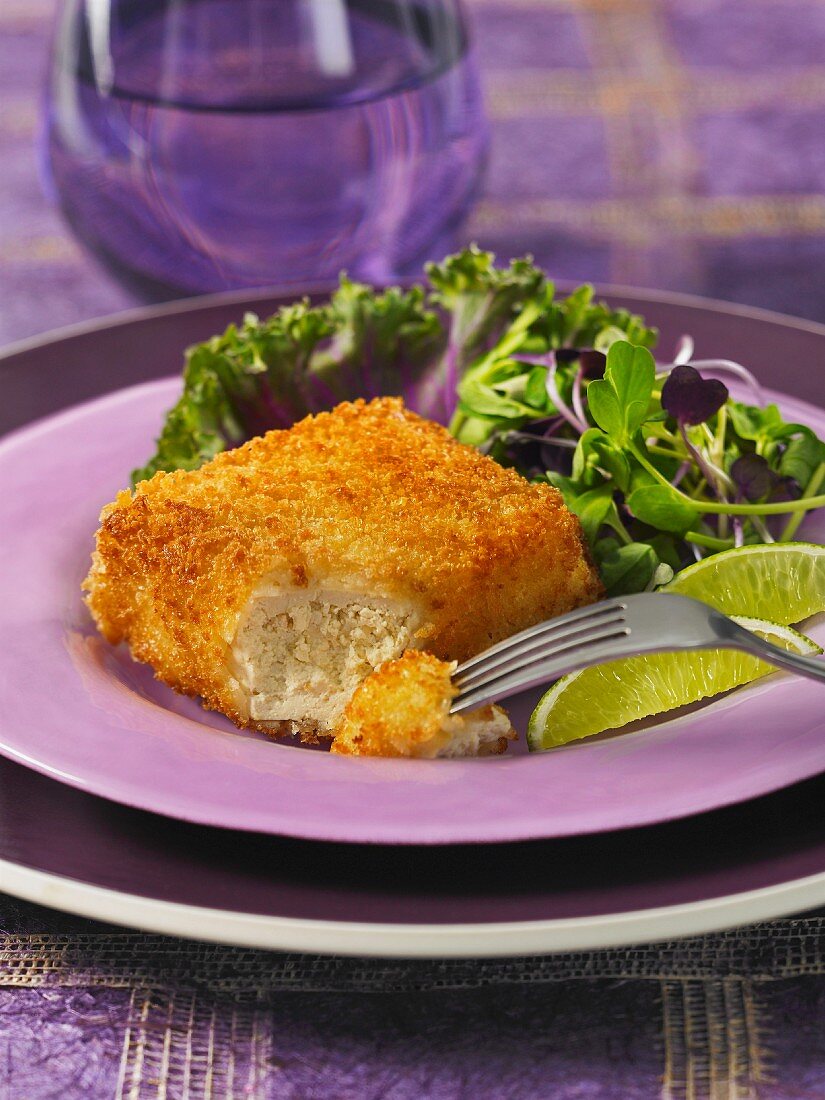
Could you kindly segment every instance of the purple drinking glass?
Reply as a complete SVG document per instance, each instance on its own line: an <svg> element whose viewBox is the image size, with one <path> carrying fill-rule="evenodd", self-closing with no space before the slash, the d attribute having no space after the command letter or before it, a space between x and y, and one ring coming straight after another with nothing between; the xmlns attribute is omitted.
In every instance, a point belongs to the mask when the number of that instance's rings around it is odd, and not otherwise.
<svg viewBox="0 0 825 1100"><path fill-rule="evenodd" d="M348 271L351 276L379 280L414 269L447 246L474 198L484 161L487 134L478 81L458 0L64 0L57 19L46 102L43 157L47 183L79 238L120 277L153 298L239 287L306 282Z"/></svg>

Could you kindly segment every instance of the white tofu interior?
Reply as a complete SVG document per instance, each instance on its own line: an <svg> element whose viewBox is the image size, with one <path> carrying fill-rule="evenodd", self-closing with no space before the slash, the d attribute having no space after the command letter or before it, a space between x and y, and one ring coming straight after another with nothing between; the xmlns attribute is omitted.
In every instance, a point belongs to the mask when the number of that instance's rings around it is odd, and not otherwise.
<svg viewBox="0 0 825 1100"><path fill-rule="evenodd" d="M247 694L250 718L257 722L277 724L289 721L302 731L327 732L333 727L356 686L381 663L399 656L405 649L417 647L414 636L421 620L416 608L398 602L315 588L281 588L273 586L261 589L250 601L232 644L235 672L242 692Z"/></svg>

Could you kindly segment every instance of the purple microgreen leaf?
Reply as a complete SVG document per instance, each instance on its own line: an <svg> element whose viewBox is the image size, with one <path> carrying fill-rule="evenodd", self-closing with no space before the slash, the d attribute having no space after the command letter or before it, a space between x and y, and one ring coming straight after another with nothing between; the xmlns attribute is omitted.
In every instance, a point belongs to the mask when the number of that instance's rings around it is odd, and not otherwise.
<svg viewBox="0 0 825 1100"><path fill-rule="evenodd" d="M554 354L557 363L562 367L578 360L584 376L587 380L604 377L607 359L603 352L590 348L581 349L570 347L556 349Z"/></svg>
<svg viewBox="0 0 825 1100"><path fill-rule="evenodd" d="M791 502L802 498L802 490L798 482L792 477L786 476L777 478L768 496L768 502L772 503L787 502Z"/></svg>
<svg viewBox="0 0 825 1100"><path fill-rule="evenodd" d="M581 370L584 378L588 380L603 378L605 373L607 358L603 352L595 350L586 350L581 352L579 359Z"/></svg>
<svg viewBox="0 0 825 1100"><path fill-rule="evenodd" d="M736 486L738 493L748 501L753 502L759 501L767 495L777 481L777 476L763 456L753 453L743 455L736 459L730 469L730 475Z"/></svg>
<svg viewBox="0 0 825 1100"><path fill-rule="evenodd" d="M673 368L664 384L661 396L662 404L668 414L683 424L699 424L706 421L717 412L728 399L728 389L721 381L714 379L704 379L694 367L682 364Z"/></svg>
<svg viewBox="0 0 825 1100"><path fill-rule="evenodd" d="M757 405L764 406L766 402L764 393L758 381L751 371L739 363L724 359L710 359L706 360L695 360L692 365L698 369L702 369L732 374L744 382L748 386Z"/></svg>

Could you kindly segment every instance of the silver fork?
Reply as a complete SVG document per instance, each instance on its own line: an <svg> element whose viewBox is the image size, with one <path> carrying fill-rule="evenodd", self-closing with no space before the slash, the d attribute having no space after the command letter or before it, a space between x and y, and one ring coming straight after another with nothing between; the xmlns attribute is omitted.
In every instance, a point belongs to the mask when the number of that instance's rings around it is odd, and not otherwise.
<svg viewBox="0 0 825 1100"><path fill-rule="evenodd" d="M723 648L741 650L785 670L825 682L825 661L788 652L766 641L701 601L673 594L649 593L606 600L533 626L501 642L458 666L452 678L459 691L452 704L451 713L460 713L552 681L586 667L641 654Z"/></svg>

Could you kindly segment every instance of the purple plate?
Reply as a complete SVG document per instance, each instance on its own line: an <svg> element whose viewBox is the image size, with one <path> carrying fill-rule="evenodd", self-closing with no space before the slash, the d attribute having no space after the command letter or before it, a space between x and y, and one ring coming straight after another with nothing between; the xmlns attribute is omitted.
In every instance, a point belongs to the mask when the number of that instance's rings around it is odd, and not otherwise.
<svg viewBox="0 0 825 1100"><path fill-rule="evenodd" d="M85 916L169 934L275 949L385 956L504 956L663 941L806 910L825 903L825 776L755 801L663 825L594 836L493 845L403 846L328 844L197 826L136 810L85 794L0 758L0 890ZM42 914L48 925L65 931L66 921Z"/></svg>
<svg viewBox="0 0 825 1100"><path fill-rule="evenodd" d="M621 738L580 743L548 754L482 760L425 762L337 758L244 733L157 684L147 670L96 637L79 596L99 509L124 483L125 473L144 458L180 383L173 379L138 386L79 407L11 435L0 444L0 737L0 753L64 782L123 803L201 824L323 840L420 844L526 840L636 827L705 811L772 791L825 770L825 711L821 689L793 678L773 679L714 703L703 710ZM777 383L812 395L821 383L810 366L825 352L825 330L761 314L623 295L612 299L642 310L664 329L664 346L681 331L691 331L702 355L728 355L747 360L765 383ZM70 358L83 346L86 365L116 353L131 380L149 352L139 335L152 332L151 367L171 367L186 342L217 327L216 311L273 304L244 298L231 306L214 302L145 312L142 316L17 351L2 369L32 405ZM789 396L781 399L787 415L825 432L825 414ZM529 699L512 708L522 725L530 709ZM37 379L31 372L33 352L46 372ZM825 528L809 528L808 537L825 541ZM89 366L79 373L80 385L89 385Z"/></svg>

